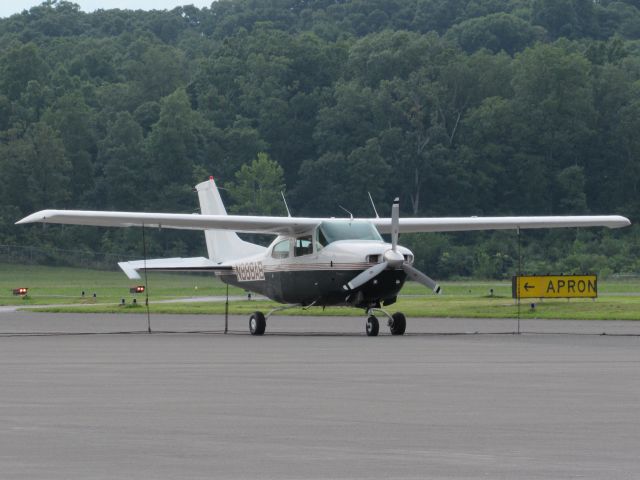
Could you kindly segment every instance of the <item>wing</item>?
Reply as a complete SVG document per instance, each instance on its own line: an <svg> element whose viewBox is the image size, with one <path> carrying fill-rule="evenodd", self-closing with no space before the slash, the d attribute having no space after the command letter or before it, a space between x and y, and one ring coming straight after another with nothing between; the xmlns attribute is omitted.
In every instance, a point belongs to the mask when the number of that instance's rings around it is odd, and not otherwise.
<svg viewBox="0 0 640 480"><path fill-rule="evenodd" d="M307 231L319 224L323 220L311 218L247 216L241 215L213 215L127 212L107 211L55 210L42 210L26 217L15 223L22 224L39 222L47 223L116 227L126 227L139 226L178 229L204 230L211 229L229 230L246 233L258 233L290 235Z"/></svg>
<svg viewBox="0 0 640 480"><path fill-rule="evenodd" d="M129 279L140 279L139 270L156 271L208 272L213 271L232 270L231 266L217 264L211 260L203 257L197 257L187 258L178 257L174 258L140 260L117 263Z"/></svg>
<svg viewBox="0 0 640 480"><path fill-rule="evenodd" d="M47 223L118 227L144 226L151 227L200 230L217 229L248 233L260 233L290 235L309 231L327 218L253 216L235 215L212 215L99 211L61 210L42 210L26 217L15 223L20 224L39 222ZM614 215L599 216L534 216L512 217L479 217L399 218L399 231L403 233L416 232L445 232L483 230L553 228L602 226L612 228L618 228L630 225L630 221L625 217ZM391 218L374 218L365 220L374 224L381 233L391 233Z"/></svg>
<svg viewBox="0 0 640 480"><path fill-rule="evenodd" d="M403 233L418 232L445 232L485 230L554 228L569 227L589 227L600 226L612 228L626 227L632 223L625 217L616 215L599 216L533 216L511 217L477 217L423 218L399 218L399 231ZM378 229L382 233L391 233L391 218L375 218L370 220Z"/></svg>

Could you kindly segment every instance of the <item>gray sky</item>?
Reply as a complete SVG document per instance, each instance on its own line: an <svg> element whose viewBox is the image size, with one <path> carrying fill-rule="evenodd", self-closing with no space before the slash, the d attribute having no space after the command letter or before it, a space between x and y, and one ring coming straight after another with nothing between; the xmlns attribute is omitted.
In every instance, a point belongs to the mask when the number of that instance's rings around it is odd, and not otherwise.
<svg viewBox="0 0 640 480"><path fill-rule="evenodd" d="M160 10L165 9L171 9L177 6L191 4L199 8L211 6L212 0L70 0L79 5L84 12L90 12L99 9L109 9L114 8L135 10L140 9L147 10L156 9ZM11 15L41 4L44 0L0 0L0 17L7 17Z"/></svg>

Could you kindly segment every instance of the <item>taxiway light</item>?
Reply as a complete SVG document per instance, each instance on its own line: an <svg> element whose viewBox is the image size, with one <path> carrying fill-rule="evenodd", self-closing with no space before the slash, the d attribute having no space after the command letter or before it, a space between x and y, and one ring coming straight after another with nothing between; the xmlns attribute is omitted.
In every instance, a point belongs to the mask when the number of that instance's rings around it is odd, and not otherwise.
<svg viewBox="0 0 640 480"><path fill-rule="evenodd" d="M142 293L145 291L145 287L140 285L139 286L135 286L130 288L130 293L134 294L137 293Z"/></svg>
<svg viewBox="0 0 640 480"><path fill-rule="evenodd" d="M26 287L20 287L18 288L14 288L13 291L13 295L18 295L22 296L27 295L28 291L28 288Z"/></svg>

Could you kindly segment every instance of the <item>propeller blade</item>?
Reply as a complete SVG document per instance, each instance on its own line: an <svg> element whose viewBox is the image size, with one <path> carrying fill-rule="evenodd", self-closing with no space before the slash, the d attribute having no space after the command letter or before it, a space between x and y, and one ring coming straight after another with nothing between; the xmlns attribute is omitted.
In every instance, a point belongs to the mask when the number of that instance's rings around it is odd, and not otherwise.
<svg viewBox="0 0 640 480"><path fill-rule="evenodd" d="M397 196L394 200L392 207L391 226L391 235L392 249L395 253L397 247L399 231L399 199Z"/></svg>
<svg viewBox="0 0 640 480"><path fill-rule="evenodd" d="M346 290L352 290L357 288L361 286L378 275L387 268L388 262L384 262L373 265L359 274L342 287Z"/></svg>
<svg viewBox="0 0 640 480"><path fill-rule="evenodd" d="M406 263L405 262L402 266L403 269L411 279L420 283L433 290L434 293L439 294L441 293L441 287L432 279L412 266Z"/></svg>

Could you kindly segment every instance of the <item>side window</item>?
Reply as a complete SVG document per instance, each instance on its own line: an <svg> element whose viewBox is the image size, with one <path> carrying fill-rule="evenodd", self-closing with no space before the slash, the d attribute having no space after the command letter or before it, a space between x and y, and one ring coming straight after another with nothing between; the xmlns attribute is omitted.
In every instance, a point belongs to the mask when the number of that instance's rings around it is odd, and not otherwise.
<svg viewBox="0 0 640 480"><path fill-rule="evenodd" d="M272 258L280 258L280 259L289 257L289 250L290 240L286 239L278 243L273 247L272 254Z"/></svg>
<svg viewBox="0 0 640 480"><path fill-rule="evenodd" d="M294 254L296 257L313 253L312 237L310 234L309 236L301 237L295 239L295 243Z"/></svg>

